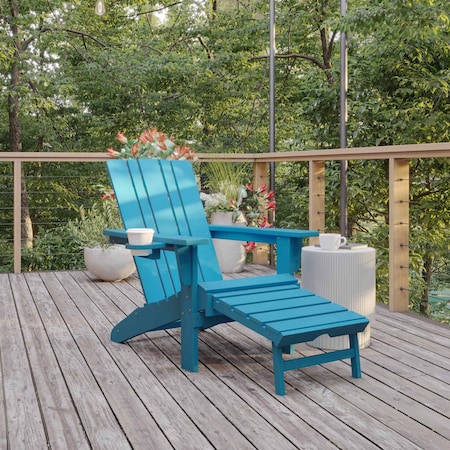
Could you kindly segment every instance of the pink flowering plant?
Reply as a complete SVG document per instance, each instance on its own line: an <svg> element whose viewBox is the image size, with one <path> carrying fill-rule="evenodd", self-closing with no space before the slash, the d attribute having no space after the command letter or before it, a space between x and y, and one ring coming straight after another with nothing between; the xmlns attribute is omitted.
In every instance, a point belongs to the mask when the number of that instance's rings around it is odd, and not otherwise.
<svg viewBox="0 0 450 450"><path fill-rule="evenodd" d="M268 220L268 215L275 213L276 204L274 192L272 190L268 191L266 184L261 185L258 189L254 189L252 184L245 184L245 192L239 205L233 205L232 207L238 209L244 216L248 226L252 226L262 228L269 228L273 226ZM247 253L252 252L256 247L255 242L249 242L244 245Z"/></svg>
<svg viewBox="0 0 450 450"><path fill-rule="evenodd" d="M274 214L276 206L275 196L272 190L268 191L265 183L255 190L252 184L248 183L244 185L225 183L228 189L224 189L223 182L219 185L221 192L201 193L201 197L204 204L205 211L209 217L212 212L221 211L228 211L233 213L233 223L240 218L244 218L247 225L253 227L268 228L273 226L268 220L269 214ZM256 245L254 242L249 242L244 244L247 254L255 249Z"/></svg>
<svg viewBox="0 0 450 450"><path fill-rule="evenodd" d="M147 129L138 137L133 139L129 139L121 132L117 132L117 139L122 146L119 151L112 148L107 149L108 154L113 158L118 159L135 159L146 158L161 159L184 160L196 160L195 152L186 146L176 145L173 137L170 138L162 132L155 129Z"/></svg>
<svg viewBox="0 0 450 450"><path fill-rule="evenodd" d="M248 226L259 227L272 227L267 220L268 211L274 213L276 205L275 197L273 191L267 191L267 186L264 184L255 190L252 184L247 184L243 185L231 185L227 191L207 193L201 192L200 195L203 202L205 211L209 218L213 212L233 212L233 223L240 217L243 217Z"/></svg>
<svg viewBox="0 0 450 450"><path fill-rule="evenodd" d="M258 189L254 189L252 184L245 184L245 190L239 204L233 204L232 199L230 202L231 208L239 210L244 216L248 226L260 227L264 228L273 226L267 221L267 216L269 212L274 213L276 206L275 196L272 190L268 191L266 184L261 185Z"/></svg>
<svg viewBox="0 0 450 450"><path fill-rule="evenodd" d="M266 184L261 185L258 189L254 189L252 184L241 185L221 182L219 185L221 192L204 193L200 193L204 206L205 212L209 218L213 212L233 212L233 222L243 218L248 226L264 228L272 227L272 225L268 220L269 214L274 214L276 206L275 196L272 190L268 191ZM255 249L256 245L253 241L243 245L248 253Z"/></svg>

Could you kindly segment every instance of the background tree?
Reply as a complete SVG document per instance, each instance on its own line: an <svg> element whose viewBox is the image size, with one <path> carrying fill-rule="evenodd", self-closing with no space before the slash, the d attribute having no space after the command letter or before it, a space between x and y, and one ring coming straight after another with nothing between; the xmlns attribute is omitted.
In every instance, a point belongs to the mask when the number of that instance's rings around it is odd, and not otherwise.
<svg viewBox="0 0 450 450"><path fill-rule="evenodd" d="M23 151L102 151L113 144L118 130L134 136L146 127L156 127L187 142L199 152L260 152L268 150L269 90L268 44L269 4L266 0L226 1L178 1L108 0L106 14L100 17L93 14L93 4L78 0L69 3L9 0L0 6L0 83L0 149L9 150L21 145ZM276 3L277 29L276 82L276 151L339 147L339 38L341 29L349 32L349 146L360 146L449 141L449 80L448 9L445 1L353 0L346 18L340 18L338 0L309 1L288 0ZM414 161L411 165L411 253L412 301L427 311L428 290L440 273L447 274L449 214L446 205L449 190L448 161ZM378 248L378 298L387 299L387 236L388 218L386 162L350 162L349 179L349 215L353 236ZM90 166L64 169L66 176L54 183L55 196L42 195L30 197L34 234L42 238L47 231L36 226L39 221L54 224L68 220L96 189L85 181L103 176ZM303 164L278 164L277 169L277 223L282 226L307 226L307 170ZM330 161L327 178L327 229L339 229L339 165ZM56 173L57 167L27 164L26 175L45 176ZM13 148L9 139L9 129L17 118L22 133ZM44 209L46 205L58 205L58 209Z"/></svg>
<svg viewBox="0 0 450 450"><path fill-rule="evenodd" d="M347 18L348 30L352 33L350 52L350 105L349 138L352 146L382 145L430 142L445 142L450 140L449 124L450 120L449 86L450 76L449 16L445 1L432 2L426 0L418 2L382 1L368 4L352 9ZM448 249L450 218L447 202L450 189L449 160L435 160L415 161L411 163L410 231L411 237L411 272L410 295L411 302L425 314L429 311L428 296L432 278L448 264ZM387 248L388 205L380 205L378 194L387 190L387 167L385 162L371 163L353 162L350 168L352 180L350 189L359 189L352 194L352 220L363 231L371 231L366 236L374 238L377 248ZM379 259L379 279L387 278L387 253L383 252ZM379 296L387 298L388 283L378 283ZM361 196L362 188L372 185L372 191L365 189L365 194Z"/></svg>

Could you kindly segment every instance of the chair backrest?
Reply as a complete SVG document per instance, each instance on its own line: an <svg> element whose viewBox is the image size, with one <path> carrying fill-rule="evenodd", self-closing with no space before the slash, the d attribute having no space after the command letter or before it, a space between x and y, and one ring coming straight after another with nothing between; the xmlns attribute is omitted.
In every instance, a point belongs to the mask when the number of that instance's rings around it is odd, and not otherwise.
<svg viewBox="0 0 450 450"><path fill-rule="evenodd" d="M138 160L109 160L107 166L125 229L132 228L153 228L158 234L206 237L210 239L210 245L199 245L199 281L212 281L222 279L218 263L191 162L187 161L173 161L149 159ZM161 259L155 260L145 257L134 257L147 302L159 301L180 292L180 284L177 266L174 254L170 252L163 252Z"/></svg>

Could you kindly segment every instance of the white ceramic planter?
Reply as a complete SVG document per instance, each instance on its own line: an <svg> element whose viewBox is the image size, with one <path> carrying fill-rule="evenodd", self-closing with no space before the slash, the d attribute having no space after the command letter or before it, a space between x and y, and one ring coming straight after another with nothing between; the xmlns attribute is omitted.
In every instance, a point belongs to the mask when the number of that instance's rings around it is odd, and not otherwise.
<svg viewBox="0 0 450 450"><path fill-rule="evenodd" d="M133 257L130 251L122 245L114 245L105 249L98 246L92 248L84 247L84 256L86 268L96 277L104 281L118 281L128 277L136 270Z"/></svg>
<svg viewBox="0 0 450 450"><path fill-rule="evenodd" d="M237 273L242 271L244 267L246 259L245 242L220 239L213 239L213 242L221 271L225 273ZM246 223L241 221L233 222L232 220L233 216L233 212L213 212L210 220L211 224L222 225L246 226Z"/></svg>

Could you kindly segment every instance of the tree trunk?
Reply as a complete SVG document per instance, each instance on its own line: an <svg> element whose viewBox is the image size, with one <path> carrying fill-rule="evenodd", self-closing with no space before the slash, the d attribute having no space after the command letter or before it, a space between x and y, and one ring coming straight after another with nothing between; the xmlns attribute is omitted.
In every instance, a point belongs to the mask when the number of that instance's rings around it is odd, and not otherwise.
<svg viewBox="0 0 450 450"><path fill-rule="evenodd" d="M16 24L16 20L19 14L17 2L10 1L12 21L11 22L11 31L14 37L15 57L11 66L11 81L8 96L10 148L11 152L22 152L22 132L20 118L20 104L18 92L20 84L20 75L19 62L21 58L22 48L20 40L20 29ZM22 245L28 247L32 247L33 239L33 233L31 220L29 212L29 201L25 183L24 170L22 165L21 182L21 237Z"/></svg>

